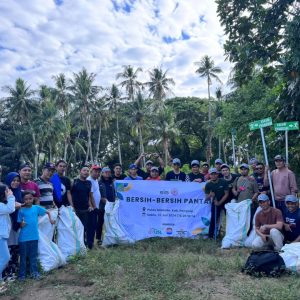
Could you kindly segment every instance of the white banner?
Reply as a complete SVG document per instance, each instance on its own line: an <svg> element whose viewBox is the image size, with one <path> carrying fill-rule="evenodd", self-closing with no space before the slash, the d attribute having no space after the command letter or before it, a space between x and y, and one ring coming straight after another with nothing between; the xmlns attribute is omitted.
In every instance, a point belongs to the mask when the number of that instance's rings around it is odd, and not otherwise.
<svg viewBox="0 0 300 300"><path fill-rule="evenodd" d="M133 240L139 240L152 237L194 237L199 234L207 234L210 221L211 209L211 205L210 201L205 199L204 187L206 183L195 183L159 181L116 181L115 185L117 197L119 204L117 219L120 226L126 235Z"/></svg>

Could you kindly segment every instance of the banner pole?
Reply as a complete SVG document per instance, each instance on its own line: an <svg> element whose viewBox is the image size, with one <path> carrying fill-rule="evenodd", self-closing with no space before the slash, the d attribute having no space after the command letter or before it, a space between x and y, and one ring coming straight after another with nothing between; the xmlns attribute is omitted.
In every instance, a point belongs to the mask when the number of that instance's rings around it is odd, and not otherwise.
<svg viewBox="0 0 300 300"><path fill-rule="evenodd" d="M269 164L268 160L266 147L264 133L263 128L260 128L262 142L263 144L264 156L266 165L268 169L268 176L270 187L271 195L272 199L273 207L276 208L275 203L274 193L273 188L271 174L269 166Z"/></svg>
<svg viewBox="0 0 300 300"><path fill-rule="evenodd" d="M285 130L285 139L286 153L286 164L288 167L288 130Z"/></svg>

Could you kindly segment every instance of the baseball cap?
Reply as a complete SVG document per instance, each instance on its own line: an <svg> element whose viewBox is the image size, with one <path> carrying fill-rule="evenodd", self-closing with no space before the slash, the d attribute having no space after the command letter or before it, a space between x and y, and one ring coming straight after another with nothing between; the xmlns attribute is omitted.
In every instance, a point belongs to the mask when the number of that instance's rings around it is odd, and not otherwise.
<svg viewBox="0 0 300 300"><path fill-rule="evenodd" d="M204 166L208 166L209 168L209 164L207 162L203 162L202 164L202 168Z"/></svg>
<svg viewBox="0 0 300 300"><path fill-rule="evenodd" d="M55 169L55 167L54 163L48 162L43 166L43 169Z"/></svg>
<svg viewBox="0 0 300 300"><path fill-rule="evenodd" d="M92 165L91 170L101 170L102 169L100 165Z"/></svg>
<svg viewBox="0 0 300 300"><path fill-rule="evenodd" d="M230 169L229 165L225 164L222 164L221 167L221 169L226 168Z"/></svg>
<svg viewBox="0 0 300 300"><path fill-rule="evenodd" d="M287 195L285 198L285 202L296 202L294 203L298 202L298 200L296 196L292 195Z"/></svg>
<svg viewBox="0 0 300 300"><path fill-rule="evenodd" d="M269 200L269 197L265 194L260 194L258 197L258 201L265 201Z"/></svg>
<svg viewBox="0 0 300 300"><path fill-rule="evenodd" d="M174 158L172 162L174 164L181 164L181 162L179 158Z"/></svg>
<svg viewBox="0 0 300 300"><path fill-rule="evenodd" d="M200 164L198 160L194 160L191 162L191 166L195 165L200 166Z"/></svg>
<svg viewBox="0 0 300 300"><path fill-rule="evenodd" d="M103 167L102 169L102 173L103 172L111 171L112 170L108 167Z"/></svg>
<svg viewBox="0 0 300 300"><path fill-rule="evenodd" d="M129 167L129 169L137 169L137 166L134 164L130 164Z"/></svg>
<svg viewBox="0 0 300 300"><path fill-rule="evenodd" d="M242 165L241 163L240 169L244 168L249 170L250 169L248 164L244 163Z"/></svg>
<svg viewBox="0 0 300 300"><path fill-rule="evenodd" d="M19 170L22 170L24 168L28 168L32 169L32 167L30 163L28 162L24 162L26 163L22 163L19 168Z"/></svg>
<svg viewBox="0 0 300 300"><path fill-rule="evenodd" d="M158 172L159 171L158 167L154 166L150 169L151 171L156 170Z"/></svg>
<svg viewBox="0 0 300 300"><path fill-rule="evenodd" d="M285 161L285 158L281 155L276 155L274 158L275 162L277 160Z"/></svg>
<svg viewBox="0 0 300 300"><path fill-rule="evenodd" d="M152 164L153 166L153 161L149 160L147 161L146 161L145 165Z"/></svg>
<svg viewBox="0 0 300 300"><path fill-rule="evenodd" d="M223 164L223 163L222 159L219 158L215 160L215 164Z"/></svg>
<svg viewBox="0 0 300 300"><path fill-rule="evenodd" d="M251 158L249 162L249 164L253 165L251 164L257 164L258 162L259 161L255 158Z"/></svg>
<svg viewBox="0 0 300 300"><path fill-rule="evenodd" d="M209 174L216 173L218 173L217 169L215 168L210 168L209 170Z"/></svg>

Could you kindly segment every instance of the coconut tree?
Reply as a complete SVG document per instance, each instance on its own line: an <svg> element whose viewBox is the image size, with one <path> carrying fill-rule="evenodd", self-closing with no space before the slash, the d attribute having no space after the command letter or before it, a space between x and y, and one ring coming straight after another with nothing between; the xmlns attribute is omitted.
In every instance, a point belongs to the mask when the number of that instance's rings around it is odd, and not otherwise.
<svg viewBox="0 0 300 300"><path fill-rule="evenodd" d="M195 65L199 66L196 70L196 73L202 78L206 78L207 82L208 98L208 122L207 143L207 153L206 157L207 161L210 161L212 154L211 147L212 133L211 112L211 105L210 86L212 83L212 79L214 79L219 82L222 83L220 79L217 74L220 74L222 71L220 67L215 66L213 59L207 55L204 55L199 62L195 62Z"/></svg>
<svg viewBox="0 0 300 300"><path fill-rule="evenodd" d="M168 70L163 71L161 67L156 67L149 71L150 81L145 83L145 84L148 88L149 92L149 97L152 97L154 101L153 102L153 111L157 112L158 111L164 107L164 103L163 102L167 95L171 93L172 91L170 86L174 86L175 84L174 80L172 78L168 78L167 75Z"/></svg>
<svg viewBox="0 0 300 300"><path fill-rule="evenodd" d="M119 79L123 80L118 84L123 88L124 86L128 97L128 99L132 101L134 97L142 88L142 82L138 81L138 75L141 71L142 73L142 68L138 67L136 70L130 65L124 65L123 67L123 71L117 74L116 77L117 81Z"/></svg>

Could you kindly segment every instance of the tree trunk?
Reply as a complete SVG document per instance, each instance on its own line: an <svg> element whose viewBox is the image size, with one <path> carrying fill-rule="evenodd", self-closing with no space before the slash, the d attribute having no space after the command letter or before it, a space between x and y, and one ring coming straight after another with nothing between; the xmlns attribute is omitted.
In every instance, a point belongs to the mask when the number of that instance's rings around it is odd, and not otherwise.
<svg viewBox="0 0 300 300"><path fill-rule="evenodd" d="M207 139L207 144L206 159L209 164L211 159L212 154L211 143L212 139L211 128L211 109L210 92L210 87L209 89L210 84L210 80L209 75L207 79L208 89L208 122Z"/></svg>
<svg viewBox="0 0 300 300"><path fill-rule="evenodd" d="M168 164L168 158L169 154L168 147L168 139L169 138L165 137L163 139L164 158L165 166L169 165Z"/></svg>
<svg viewBox="0 0 300 300"><path fill-rule="evenodd" d="M100 118L99 126L98 137L97 144L97 148L96 153L95 160L96 164L98 162L98 158L100 149L100 144L102 129L102 123Z"/></svg>
<svg viewBox="0 0 300 300"><path fill-rule="evenodd" d="M226 155L225 142L223 138L222 140L222 144L223 152L223 156L225 164L227 164L227 159Z"/></svg>
<svg viewBox="0 0 300 300"><path fill-rule="evenodd" d="M119 127L119 123L118 112L116 108L116 119L117 135L117 145L118 149L119 163L122 164L121 146L120 143Z"/></svg>
<svg viewBox="0 0 300 300"><path fill-rule="evenodd" d="M143 143L142 130L141 125L142 124L138 123L138 128L139 142L140 150L140 154L143 153L144 153L144 147ZM143 168L145 165L145 158L143 158Z"/></svg>

